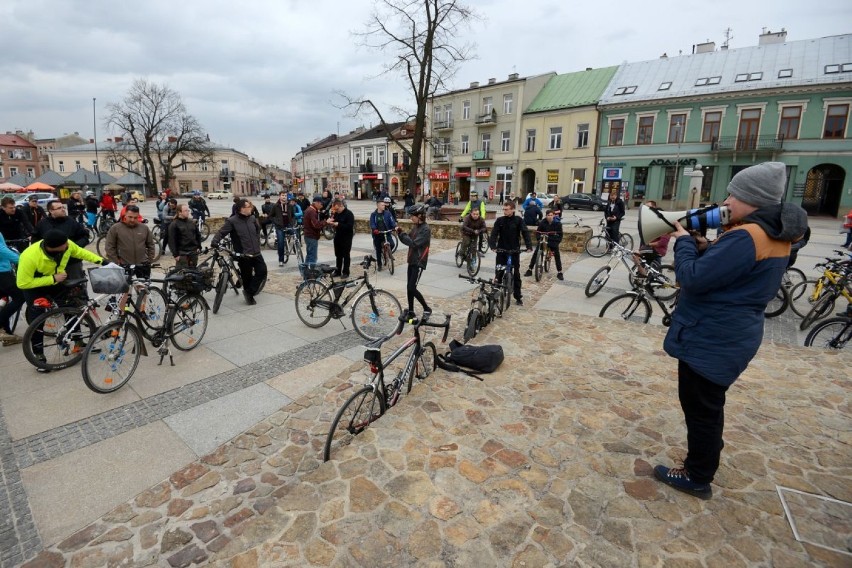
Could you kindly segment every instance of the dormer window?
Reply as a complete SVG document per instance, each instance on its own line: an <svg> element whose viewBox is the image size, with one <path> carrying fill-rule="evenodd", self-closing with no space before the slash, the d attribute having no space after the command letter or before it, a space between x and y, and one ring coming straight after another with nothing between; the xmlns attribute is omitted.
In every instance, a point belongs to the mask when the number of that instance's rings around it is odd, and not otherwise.
<svg viewBox="0 0 852 568"><path fill-rule="evenodd" d="M836 64L832 64L830 65L825 65L824 70L825 74L832 74L839 73L840 71L841 66Z"/></svg>
<svg viewBox="0 0 852 568"><path fill-rule="evenodd" d="M707 84L710 85L714 85L719 84L721 80L721 76L716 76L714 77L709 77L708 80Z"/></svg>
<svg viewBox="0 0 852 568"><path fill-rule="evenodd" d="M626 89L626 87L619 87L614 93L615 96L623 95L625 93Z"/></svg>
<svg viewBox="0 0 852 568"><path fill-rule="evenodd" d="M852 63L845 63L841 65L841 72L852 72Z"/></svg>
<svg viewBox="0 0 852 568"><path fill-rule="evenodd" d="M789 78L793 76L793 69L783 69L778 72L778 78L781 79L785 78Z"/></svg>
<svg viewBox="0 0 852 568"><path fill-rule="evenodd" d="M755 72L749 74L748 79L750 81L757 81L762 79L763 72Z"/></svg>
<svg viewBox="0 0 852 568"><path fill-rule="evenodd" d="M658 89L658 91L664 91L669 90L672 84L672 82L665 82L661 83Z"/></svg>
<svg viewBox="0 0 852 568"><path fill-rule="evenodd" d="M708 78L700 78L696 80L695 85L696 86L706 86L708 83Z"/></svg>
<svg viewBox="0 0 852 568"><path fill-rule="evenodd" d="M748 80L749 73L741 73L741 74L737 74L735 78L735 82L744 82Z"/></svg>
<svg viewBox="0 0 852 568"><path fill-rule="evenodd" d="M636 92L637 86L630 86L626 88L625 93L626 94L632 94Z"/></svg>

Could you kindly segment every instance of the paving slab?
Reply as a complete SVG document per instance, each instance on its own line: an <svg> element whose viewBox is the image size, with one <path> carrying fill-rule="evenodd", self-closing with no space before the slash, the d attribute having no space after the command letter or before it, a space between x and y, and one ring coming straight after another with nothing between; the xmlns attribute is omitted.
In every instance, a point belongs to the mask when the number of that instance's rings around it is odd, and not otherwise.
<svg viewBox="0 0 852 568"><path fill-rule="evenodd" d="M268 327L259 333L250 332L205 344L208 348L237 366L241 366L262 360L272 355L283 353L305 345L309 342L275 327Z"/></svg>
<svg viewBox="0 0 852 568"><path fill-rule="evenodd" d="M235 368L234 364L207 347L207 333L202 344L191 351L184 352L173 349L172 353L175 361L175 366L170 366L168 358L164 359L162 365L158 365L159 357L153 349L149 347L149 356L141 359L135 375L125 388L129 388L138 395L141 400L206 378Z"/></svg>
<svg viewBox="0 0 852 568"><path fill-rule="evenodd" d="M280 392L290 399L295 400L327 381L328 377L337 375L352 364L353 360L340 355L334 355L311 363L310 366L286 372L266 381L266 384ZM363 356L363 347L357 347L358 352Z"/></svg>
<svg viewBox="0 0 852 568"><path fill-rule="evenodd" d="M163 422L171 428L197 456L206 454L268 416L291 401L289 397L266 384L260 383L247 388L165 418Z"/></svg>

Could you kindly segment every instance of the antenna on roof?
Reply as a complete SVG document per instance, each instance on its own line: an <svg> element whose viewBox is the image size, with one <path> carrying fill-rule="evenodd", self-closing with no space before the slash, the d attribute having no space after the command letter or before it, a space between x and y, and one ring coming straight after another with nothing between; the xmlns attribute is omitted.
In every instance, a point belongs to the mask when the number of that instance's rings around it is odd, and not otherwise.
<svg viewBox="0 0 852 568"><path fill-rule="evenodd" d="M722 47L726 49L729 47L730 40L734 37L732 34L732 28L729 27L724 30L725 41Z"/></svg>

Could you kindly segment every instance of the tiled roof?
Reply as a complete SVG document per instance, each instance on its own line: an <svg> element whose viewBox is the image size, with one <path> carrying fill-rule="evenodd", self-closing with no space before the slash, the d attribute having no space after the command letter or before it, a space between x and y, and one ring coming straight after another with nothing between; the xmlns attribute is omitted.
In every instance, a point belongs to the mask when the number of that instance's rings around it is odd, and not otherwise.
<svg viewBox="0 0 852 568"><path fill-rule="evenodd" d="M56 172L51 170L48 170L36 179L35 181L45 183L54 187L62 185L65 181L65 178Z"/></svg>
<svg viewBox="0 0 852 568"><path fill-rule="evenodd" d="M541 112L596 104L601 97L618 68L617 66L587 70L578 72L562 74L555 76L548 81L526 110L526 113Z"/></svg>
<svg viewBox="0 0 852 568"><path fill-rule="evenodd" d="M65 183L74 183L78 185L83 185L90 184L94 185L107 184L115 182L115 178L108 173L102 172L99 175L83 168L81 168L65 178Z"/></svg>
<svg viewBox="0 0 852 568"><path fill-rule="evenodd" d="M14 146L32 148L37 148L34 144L30 142L26 139L18 135L12 134L0 134L0 146Z"/></svg>
<svg viewBox="0 0 852 568"><path fill-rule="evenodd" d="M771 88L852 82L852 35L846 34L815 39L720 50L632 63L621 64L601 100L601 104L614 104L683 96L691 96ZM838 65L838 73L826 73L827 66ZM840 67L847 68L847 72L840 72Z"/></svg>
<svg viewBox="0 0 852 568"><path fill-rule="evenodd" d="M128 172L114 181L114 183L121 185L145 185L145 180L141 176L133 172Z"/></svg>

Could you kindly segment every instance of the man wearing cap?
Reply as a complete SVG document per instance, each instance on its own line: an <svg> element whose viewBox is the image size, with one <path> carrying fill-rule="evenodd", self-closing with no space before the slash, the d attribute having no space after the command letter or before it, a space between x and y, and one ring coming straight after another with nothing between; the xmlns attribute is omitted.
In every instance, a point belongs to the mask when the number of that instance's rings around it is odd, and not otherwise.
<svg viewBox="0 0 852 568"><path fill-rule="evenodd" d="M311 205L305 211L303 215L303 227L306 246L305 263L309 265L316 264L318 255L318 244L325 221L320 220L320 213L323 208L323 201L321 195L314 195Z"/></svg>
<svg viewBox="0 0 852 568"><path fill-rule="evenodd" d="M664 350L678 361L678 393L687 428L687 454L682 467L668 468L659 464L654 470L656 478L676 489L703 499L712 497L711 483L718 468L723 442L724 410L726 391L745 369L757 352L763 337L765 307L780 287L793 241L801 237L807 229L807 215L799 205L783 202L787 182L785 164L778 162L767 162L750 167L736 174L728 185L728 196L724 203L730 213L729 223L720 237L702 251L692 236L677 222L674 234L675 271L680 287L679 300L664 342Z"/></svg>
<svg viewBox="0 0 852 568"><path fill-rule="evenodd" d="M267 267L261 254L260 237L260 225L257 219L252 213L254 207L250 200L241 197L237 202L237 214L228 218L213 238L211 244L215 249L226 235L230 235L234 251L237 255L237 263L240 270L243 286L243 294L247 304L252 305L257 303L254 298L262 288L267 278Z"/></svg>
<svg viewBox="0 0 852 568"><path fill-rule="evenodd" d="M84 248L89 242L89 234L85 227L74 218L70 216L65 206L58 200L54 200L47 203L48 216L37 224L32 235L32 241L42 240L47 233L52 230L59 230L69 239L79 246ZM84 277L81 259L71 258L67 265L66 270L72 279Z"/></svg>
<svg viewBox="0 0 852 568"><path fill-rule="evenodd" d="M38 205L38 197L35 195L30 195L28 199L28 206L23 208L23 212L30 225L34 228L47 216L44 208Z"/></svg>

